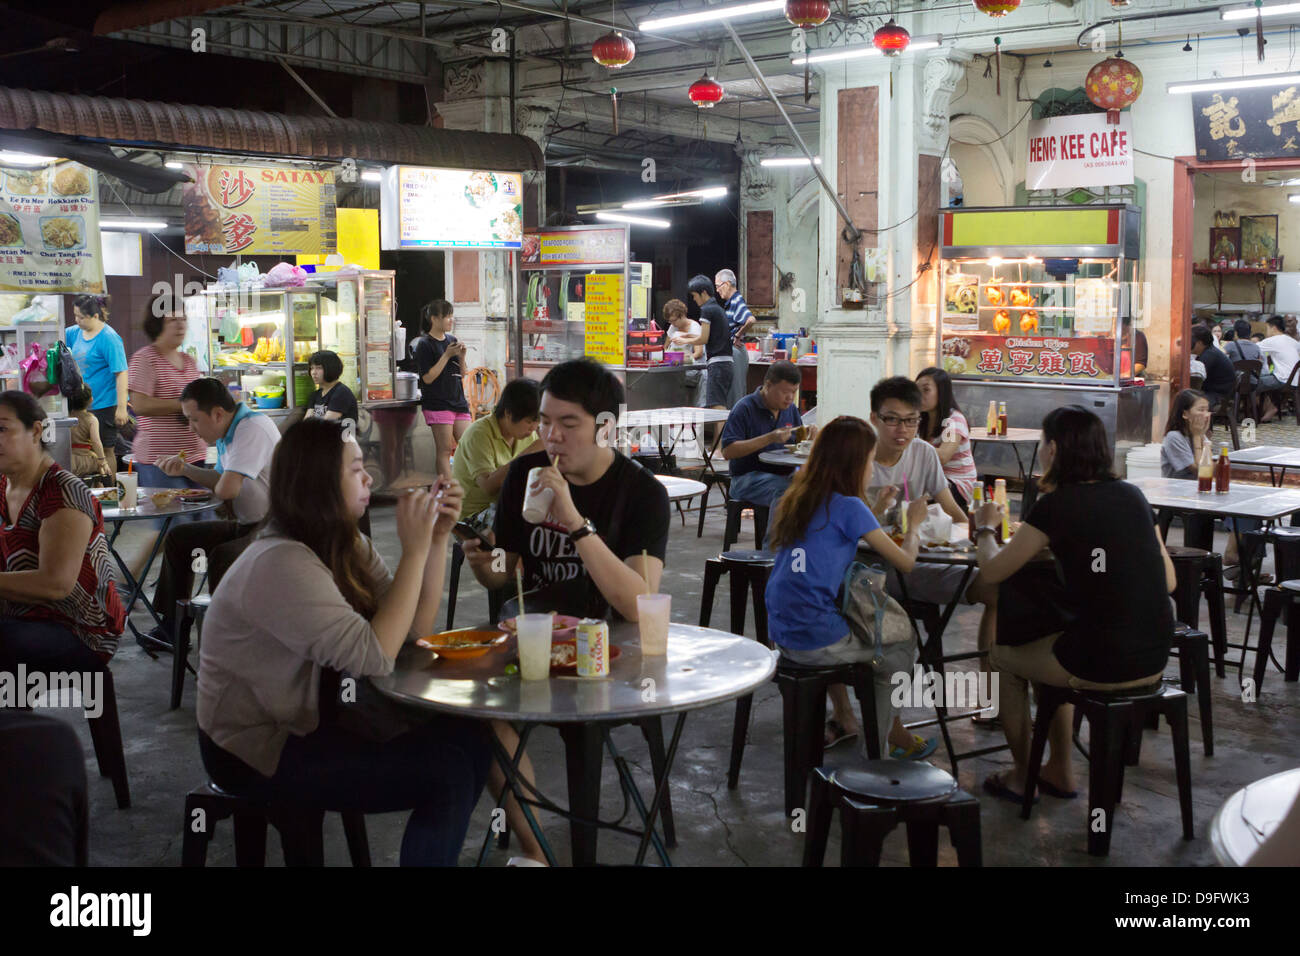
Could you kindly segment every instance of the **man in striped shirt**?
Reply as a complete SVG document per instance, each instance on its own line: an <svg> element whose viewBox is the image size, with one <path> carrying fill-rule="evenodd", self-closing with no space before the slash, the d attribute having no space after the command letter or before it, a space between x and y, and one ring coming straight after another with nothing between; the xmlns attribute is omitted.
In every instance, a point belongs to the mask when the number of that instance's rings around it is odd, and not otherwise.
<svg viewBox="0 0 1300 956"><path fill-rule="evenodd" d="M737 288L736 274L731 270L725 269L715 274L715 285L726 314L733 350L733 377L728 407L733 408L748 392L747 386L748 354L742 340L756 320Z"/></svg>

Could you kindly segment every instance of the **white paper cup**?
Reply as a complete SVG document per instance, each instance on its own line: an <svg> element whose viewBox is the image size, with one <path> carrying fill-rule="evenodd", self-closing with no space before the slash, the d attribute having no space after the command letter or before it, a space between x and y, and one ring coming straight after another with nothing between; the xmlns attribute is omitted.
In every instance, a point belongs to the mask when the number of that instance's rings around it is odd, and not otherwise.
<svg viewBox="0 0 1300 956"><path fill-rule="evenodd" d="M522 614L516 620L521 679L526 680L541 680L549 678L553 616L549 613Z"/></svg>
<svg viewBox="0 0 1300 956"><path fill-rule="evenodd" d="M126 511L136 511L138 500L138 475L133 472L118 472L115 479L122 487L123 492L119 504L119 508Z"/></svg>
<svg viewBox="0 0 1300 956"><path fill-rule="evenodd" d="M534 467L528 472L525 497L522 508L522 516L529 524L539 524L543 522L549 513L554 496L554 490L550 488L544 488L534 491L532 487L534 482L542 471L542 467Z"/></svg>
<svg viewBox="0 0 1300 956"><path fill-rule="evenodd" d="M643 656L666 656L669 624L671 612L671 594L640 594L636 597L639 625L641 651Z"/></svg>

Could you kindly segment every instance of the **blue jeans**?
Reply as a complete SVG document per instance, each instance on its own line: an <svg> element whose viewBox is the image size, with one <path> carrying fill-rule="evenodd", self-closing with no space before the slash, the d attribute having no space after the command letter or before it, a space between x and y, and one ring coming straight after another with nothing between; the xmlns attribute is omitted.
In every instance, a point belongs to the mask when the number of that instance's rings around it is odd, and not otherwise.
<svg viewBox="0 0 1300 956"><path fill-rule="evenodd" d="M400 862L403 866L456 866L475 804L486 781L491 760L488 724L451 718L437 717L381 744L333 725L325 726L303 737L289 735L274 776L267 778L219 746L200 730L200 750L206 770L218 786L252 798L335 811L383 813L412 809L401 843Z"/></svg>
<svg viewBox="0 0 1300 956"><path fill-rule="evenodd" d="M777 502L790 485L791 475L778 475L763 471L753 471L732 477L729 494L731 498L744 501L774 509Z"/></svg>
<svg viewBox="0 0 1300 956"><path fill-rule="evenodd" d="M69 628L56 622L12 617L0 617L0 670L13 672L20 662L30 670L53 671L69 670L84 671L96 671L105 668L104 659L87 645Z"/></svg>
<svg viewBox="0 0 1300 956"><path fill-rule="evenodd" d="M134 466L140 488L172 488L183 489L201 487L183 476L169 476L156 466L137 462ZM197 512L178 516L172 519L173 526L198 520L211 520L213 512ZM165 520L161 518L141 523L136 527L146 527L161 531Z"/></svg>

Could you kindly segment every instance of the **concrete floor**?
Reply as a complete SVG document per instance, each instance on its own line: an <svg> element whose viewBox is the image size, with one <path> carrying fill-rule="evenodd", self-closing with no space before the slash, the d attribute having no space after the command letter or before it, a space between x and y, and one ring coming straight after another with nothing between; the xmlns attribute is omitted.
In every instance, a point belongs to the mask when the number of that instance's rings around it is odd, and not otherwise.
<svg viewBox="0 0 1300 956"><path fill-rule="evenodd" d="M988 772L1011 763L1006 752L961 763L960 785L980 797L985 865L1195 866L1215 863L1207 835L1211 818L1228 795L1251 781L1300 764L1300 722L1294 720L1300 689L1272 669L1257 703L1242 703L1234 677L1213 678L1216 755L1207 759L1202 753L1196 707L1190 706L1196 840L1182 841L1168 728L1145 734L1140 766L1128 770L1109 859L1099 861L1085 854L1085 802L1044 798L1029 822L1020 821L1017 807L984 795L979 785ZM76 727L87 753L91 795L91 863L102 866L170 866L179 865L184 795L205 779L196 743L193 678L189 678L181 709L168 711L170 657L150 660L127 635L113 665L134 806L118 811L109 782L97 776L85 722L77 712L58 712ZM798 865L803 842L783 813L781 705L774 684L756 693L752 727L739 789L727 790L725 781L733 714L731 704L691 714L671 779L679 845L672 855L675 865ZM684 527L674 518L664 589L674 594L674 620L697 622L703 562L718 549L722 534L722 510L711 508L702 539L696 539L694 514ZM563 760L558 734L546 727L535 734L530 750L543 791L565 803ZM373 859L377 865L395 865L405 813L367 817ZM620 728L613 736L646 790L649 774L644 743L635 728ZM947 649L974 649L978 611L965 606L957 611L944 640ZM466 572L457 617L464 625L487 618L486 595ZM379 508L372 516L376 542L394 567L396 540L391 509ZM631 838L601 834L599 859L604 863L629 863L636 847ZM951 728L959 749L1002 742L1000 731L976 729L966 721ZM347 865L346 849L337 815L326 817L326 857L330 865ZM233 864L233 837L228 823L220 824L208 856L211 865ZM471 863L488 822L490 802L485 796L475 814L462 862ZM603 818L617 816L623 804L613 769L606 760ZM542 817L561 862L568 861L567 826L558 818ZM905 835L895 830L885 845L885 863L906 864ZM1229 614L1230 640L1240 641L1246 616ZM727 600L721 592L715 602L714 625L725 626ZM946 837L940 837L940 864L956 863ZM277 840L269 840L269 864L281 863ZM833 835L826 859L832 866L838 858L838 838ZM1076 769L1086 792L1086 766L1076 753ZM949 770L942 745L931 761ZM489 862L501 866L507 854L494 848ZM924 719L930 713L906 711L904 720ZM136 610L136 624L145 625L146 613ZM835 759L852 757L844 744ZM753 529L746 521L742 547Z"/></svg>

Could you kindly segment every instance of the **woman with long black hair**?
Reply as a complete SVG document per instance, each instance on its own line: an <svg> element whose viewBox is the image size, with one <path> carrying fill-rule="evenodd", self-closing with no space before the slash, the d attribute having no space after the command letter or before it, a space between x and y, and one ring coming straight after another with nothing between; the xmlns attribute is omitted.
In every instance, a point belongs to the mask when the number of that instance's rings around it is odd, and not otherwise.
<svg viewBox="0 0 1300 956"><path fill-rule="evenodd" d="M950 490L959 507L965 510L968 506L977 477L971 446L969 425L955 398L951 379L947 372L937 367L928 367L917 374L916 381L922 395L920 437L936 448Z"/></svg>

